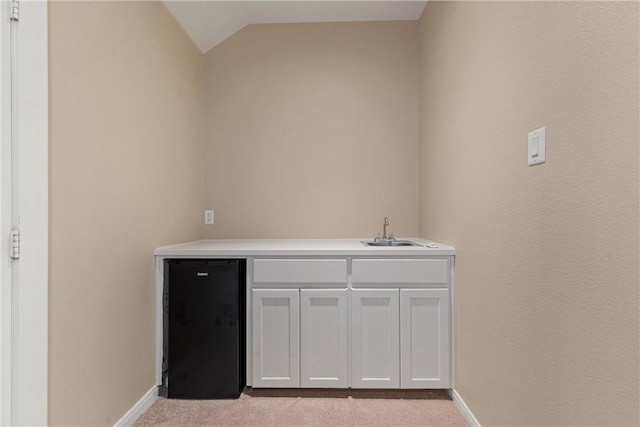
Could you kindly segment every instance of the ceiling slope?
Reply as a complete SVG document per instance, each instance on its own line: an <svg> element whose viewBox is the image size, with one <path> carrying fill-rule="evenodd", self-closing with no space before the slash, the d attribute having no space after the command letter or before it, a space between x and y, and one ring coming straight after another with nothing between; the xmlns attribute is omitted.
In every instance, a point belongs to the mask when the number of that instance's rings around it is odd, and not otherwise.
<svg viewBox="0 0 640 427"><path fill-rule="evenodd" d="M407 20L418 20L427 1L370 1L366 0L348 1L241 1L213 1L165 0L164 3L202 52L206 52L249 24L266 23L336 22Z"/></svg>

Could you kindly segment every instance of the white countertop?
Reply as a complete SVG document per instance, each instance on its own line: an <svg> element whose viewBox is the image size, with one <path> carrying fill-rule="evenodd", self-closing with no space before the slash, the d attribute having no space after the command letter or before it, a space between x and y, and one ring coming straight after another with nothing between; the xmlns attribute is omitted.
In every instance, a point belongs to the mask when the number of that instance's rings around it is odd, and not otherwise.
<svg viewBox="0 0 640 427"><path fill-rule="evenodd" d="M416 246L394 247L367 247L361 241L372 241L371 237L360 239L226 239L202 240L161 247L155 250L155 255L163 257L234 257L269 256L441 256L456 255L453 247L428 240L419 238L397 238L397 240L409 240L422 245L437 245L437 247Z"/></svg>

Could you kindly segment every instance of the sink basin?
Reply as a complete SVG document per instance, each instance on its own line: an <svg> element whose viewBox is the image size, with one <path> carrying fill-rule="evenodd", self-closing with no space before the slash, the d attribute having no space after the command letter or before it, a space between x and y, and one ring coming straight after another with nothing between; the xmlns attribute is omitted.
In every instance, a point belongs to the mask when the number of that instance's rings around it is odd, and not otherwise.
<svg viewBox="0 0 640 427"><path fill-rule="evenodd" d="M392 241L361 241L365 246L380 247L397 247L418 246L423 246L423 245L409 241L405 240L396 240Z"/></svg>

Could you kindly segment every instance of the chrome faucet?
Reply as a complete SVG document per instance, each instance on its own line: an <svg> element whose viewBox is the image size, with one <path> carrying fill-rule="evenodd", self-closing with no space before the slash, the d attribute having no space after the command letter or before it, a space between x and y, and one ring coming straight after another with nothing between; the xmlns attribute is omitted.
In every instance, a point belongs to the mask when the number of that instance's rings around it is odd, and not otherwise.
<svg viewBox="0 0 640 427"><path fill-rule="evenodd" d="M383 234L382 238L385 239L387 239L388 238L387 233L387 226L389 225L389 221L388 217L384 217L383 228Z"/></svg>
<svg viewBox="0 0 640 427"><path fill-rule="evenodd" d="M396 240L393 236L392 232L388 237L387 232L387 227L390 223L388 217L384 217L383 226L383 236L374 238L374 242L390 243Z"/></svg>

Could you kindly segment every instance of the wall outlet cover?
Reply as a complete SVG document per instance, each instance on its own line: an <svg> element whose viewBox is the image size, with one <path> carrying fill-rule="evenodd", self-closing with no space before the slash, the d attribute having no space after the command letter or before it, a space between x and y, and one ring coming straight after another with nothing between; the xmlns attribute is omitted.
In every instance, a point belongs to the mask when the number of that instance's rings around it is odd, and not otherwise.
<svg viewBox="0 0 640 427"><path fill-rule="evenodd" d="M204 213L205 224L210 225L214 224L214 210L205 210Z"/></svg>

